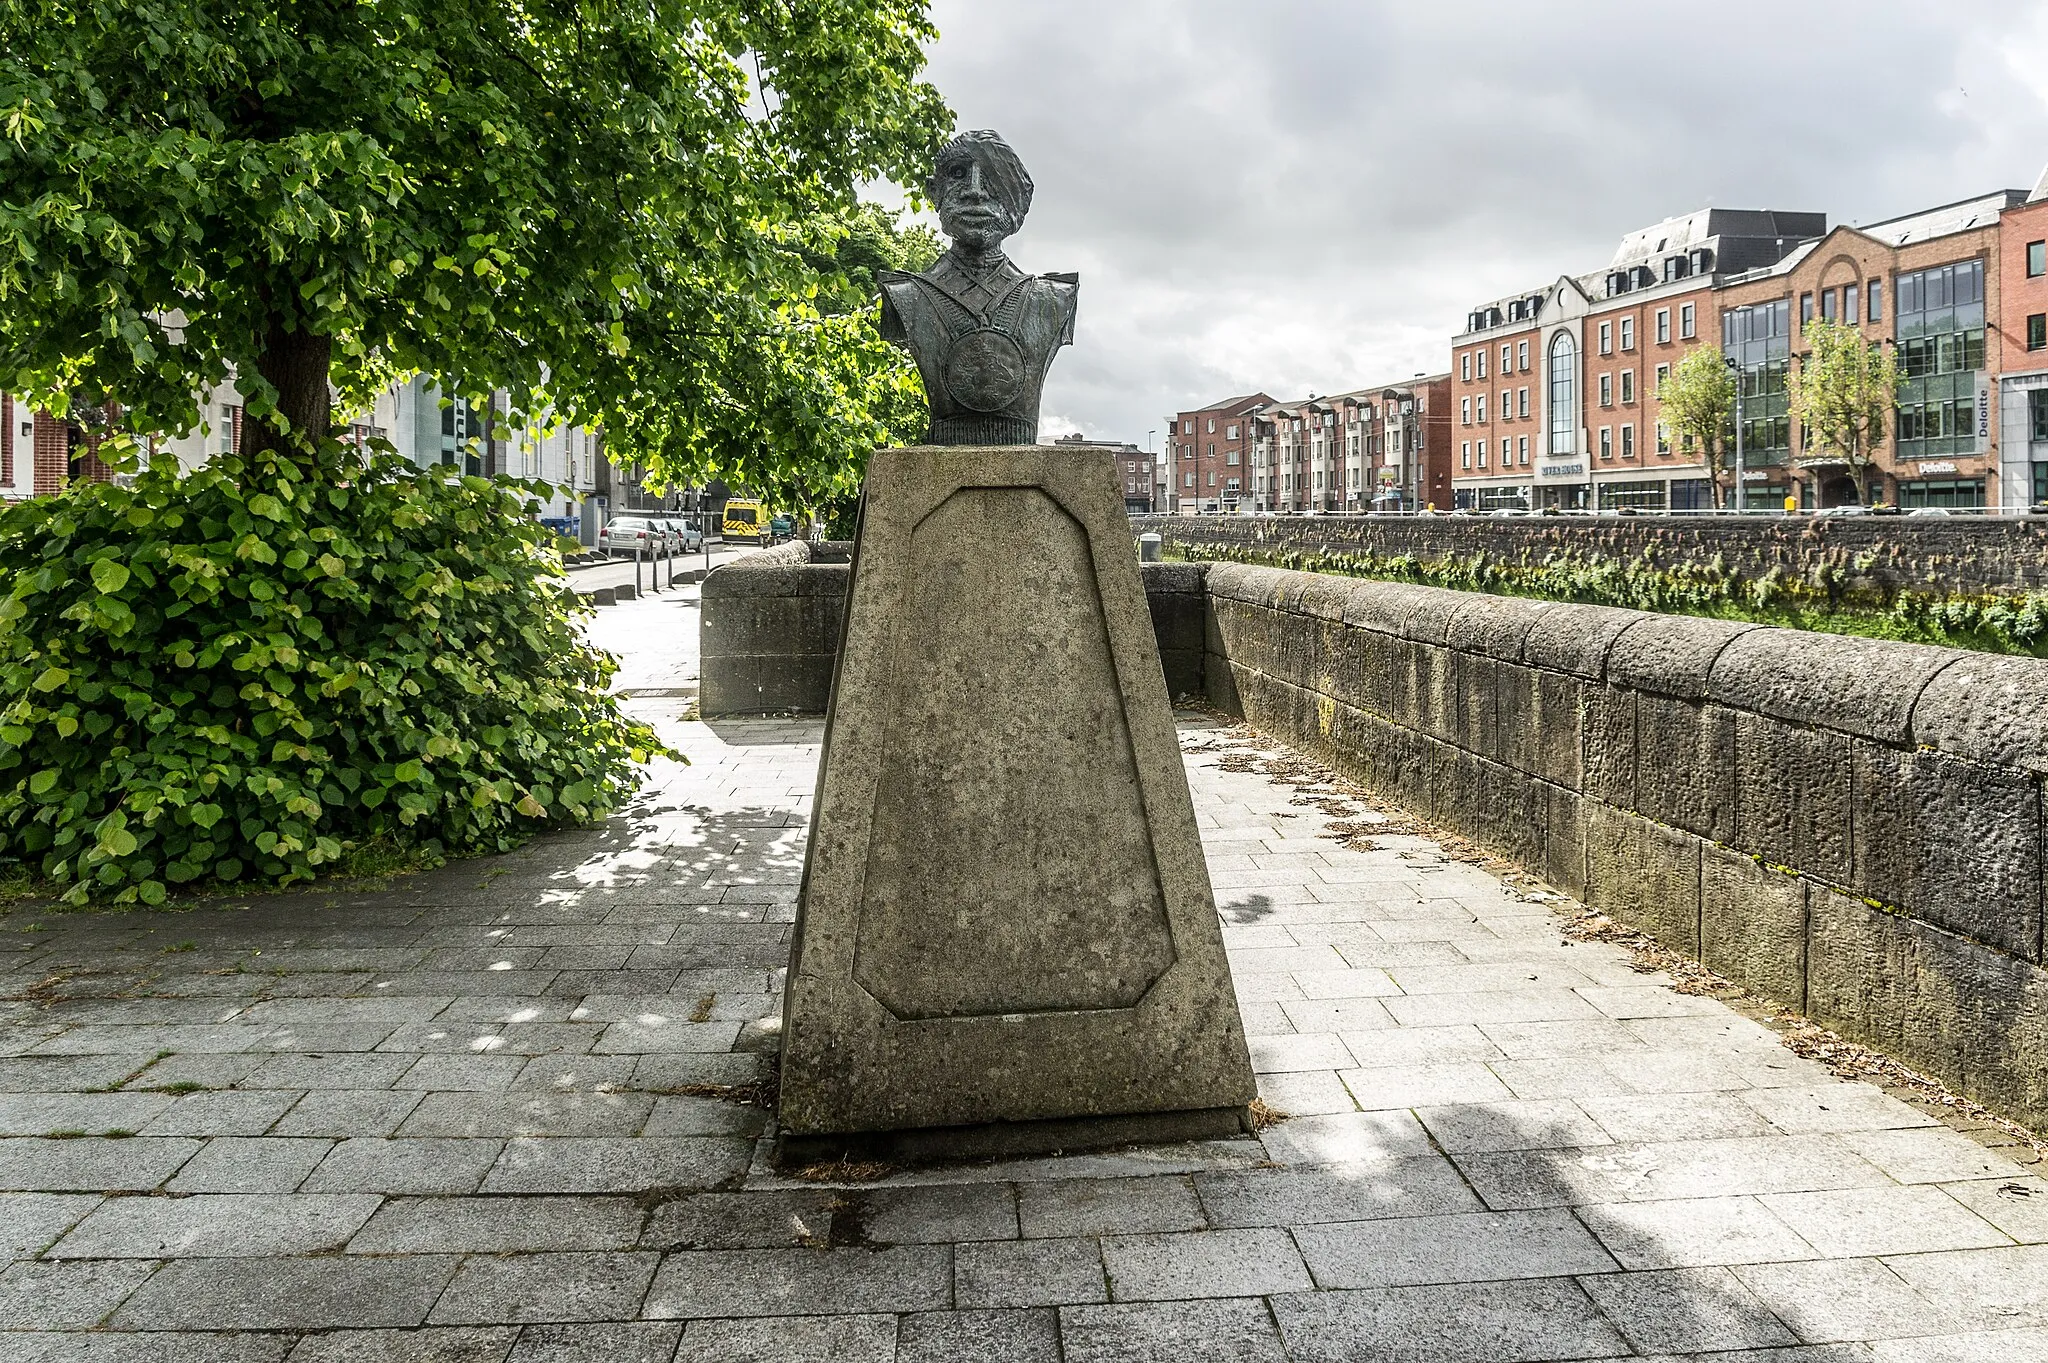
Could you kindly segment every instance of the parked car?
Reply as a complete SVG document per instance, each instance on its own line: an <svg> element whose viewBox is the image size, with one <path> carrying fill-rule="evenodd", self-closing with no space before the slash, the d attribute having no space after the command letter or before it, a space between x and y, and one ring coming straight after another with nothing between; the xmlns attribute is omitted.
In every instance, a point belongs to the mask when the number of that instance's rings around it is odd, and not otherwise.
<svg viewBox="0 0 2048 1363"><path fill-rule="evenodd" d="M790 539L794 531L794 521L788 513L776 513L770 520L770 533L771 541L778 542Z"/></svg>
<svg viewBox="0 0 2048 1363"><path fill-rule="evenodd" d="M660 553L666 542L667 532L647 517L628 516L611 519L599 532L597 548L599 552L612 556L630 556L639 551L651 556Z"/></svg>
<svg viewBox="0 0 2048 1363"><path fill-rule="evenodd" d="M662 522L673 538L674 552L689 554L702 551L704 538L702 530L695 522L679 517L664 518Z"/></svg>

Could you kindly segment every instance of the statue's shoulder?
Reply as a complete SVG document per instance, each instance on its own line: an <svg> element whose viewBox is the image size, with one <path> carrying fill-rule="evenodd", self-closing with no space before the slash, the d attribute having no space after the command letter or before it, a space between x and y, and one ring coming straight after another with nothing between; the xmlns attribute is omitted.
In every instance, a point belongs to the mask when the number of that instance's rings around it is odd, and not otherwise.
<svg viewBox="0 0 2048 1363"><path fill-rule="evenodd" d="M1051 272L1042 274L1036 277L1042 281L1061 286L1067 289L1077 289L1080 277L1078 273Z"/></svg>

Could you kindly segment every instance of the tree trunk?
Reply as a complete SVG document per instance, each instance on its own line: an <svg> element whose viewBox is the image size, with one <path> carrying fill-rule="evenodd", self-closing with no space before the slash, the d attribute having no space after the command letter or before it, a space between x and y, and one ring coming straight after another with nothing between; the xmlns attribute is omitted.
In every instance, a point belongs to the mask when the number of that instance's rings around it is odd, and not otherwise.
<svg viewBox="0 0 2048 1363"><path fill-rule="evenodd" d="M256 419L245 412L243 448L248 455L276 453L310 468L319 442L329 436L332 420L329 384L332 344L330 337L287 327L283 320L273 317L263 338L263 347L255 362L256 373L277 389L277 412Z"/></svg>

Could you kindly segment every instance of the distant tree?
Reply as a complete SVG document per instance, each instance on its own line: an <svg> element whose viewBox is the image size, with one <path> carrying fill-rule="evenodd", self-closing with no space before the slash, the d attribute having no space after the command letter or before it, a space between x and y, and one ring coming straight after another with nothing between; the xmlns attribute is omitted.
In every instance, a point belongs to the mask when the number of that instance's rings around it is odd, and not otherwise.
<svg viewBox="0 0 2048 1363"><path fill-rule="evenodd" d="M880 295L877 273L885 268L920 273L934 264L946 248L935 231L922 223L903 224L903 214L866 202L831 225L836 234L829 250L807 251L806 260L821 276L817 306L827 316L857 313L875 305Z"/></svg>
<svg viewBox="0 0 2048 1363"><path fill-rule="evenodd" d="M1801 464L1807 468L1845 466L1861 497L1866 472L1886 440L1888 425L1896 410L1902 374L1894 350L1866 339L1855 326L1817 317L1802 326L1808 351L1796 359L1787 383L1792 414L1803 428Z"/></svg>
<svg viewBox="0 0 2048 1363"><path fill-rule="evenodd" d="M1700 346L1683 357L1660 383L1657 394L1663 418L1671 434L1699 448L1713 484L1716 507L1728 506L1732 484L1731 452L1734 435L1733 415L1736 380L1718 349Z"/></svg>
<svg viewBox="0 0 2048 1363"><path fill-rule="evenodd" d="M736 484L833 475L882 433L873 408L894 401L898 360L863 319L819 317L803 250L829 243L862 181L920 182L952 119L935 91L917 79L933 31L918 0L61 0L0 3L0 386L59 407L74 390L116 396L137 431L186 431L200 419L197 394L233 376L246 397L245 449L306 459L331 427L330 382L356 407L398 373L434 373L460 398L509 389L513 424L548 405L565 421L603 426L610 450L674 475L722 468Z"/></svg>

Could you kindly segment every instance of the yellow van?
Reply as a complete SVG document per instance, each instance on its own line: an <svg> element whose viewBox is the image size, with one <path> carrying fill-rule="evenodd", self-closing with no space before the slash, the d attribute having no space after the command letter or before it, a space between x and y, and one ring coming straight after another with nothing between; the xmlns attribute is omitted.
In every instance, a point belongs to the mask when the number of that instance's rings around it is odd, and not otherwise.
<svg viewBox="0 0 2048 1363"><path fill-rule="evenodd" d="M761 502L753 499L732 499L727 501L723 514L722 533L725 541L760 540L766 532L766 520Z"/></svg>

